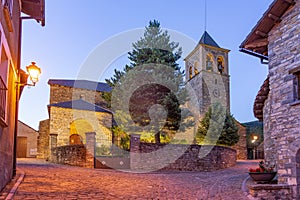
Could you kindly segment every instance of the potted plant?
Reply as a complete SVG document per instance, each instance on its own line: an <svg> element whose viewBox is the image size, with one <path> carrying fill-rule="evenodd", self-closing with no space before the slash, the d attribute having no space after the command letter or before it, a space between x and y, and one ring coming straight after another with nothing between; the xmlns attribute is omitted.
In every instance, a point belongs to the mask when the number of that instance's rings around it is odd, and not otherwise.
<svg viewBox="0 0 300 200"><path fill-rule="evenodd" d="M275 165L270 166L266 166L263 160L259 162L259 167L255 169L250 168L249 170L249 174L254 181L258 182L267 183L272 181L278 172L274 171Z"/></svg>

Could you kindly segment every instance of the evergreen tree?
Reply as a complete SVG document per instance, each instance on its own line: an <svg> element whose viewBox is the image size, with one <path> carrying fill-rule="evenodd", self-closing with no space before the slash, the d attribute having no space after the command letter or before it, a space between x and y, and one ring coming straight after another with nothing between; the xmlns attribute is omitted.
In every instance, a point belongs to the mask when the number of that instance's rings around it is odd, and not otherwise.
<svg viewBox="0 0 300 200"><path fill-rule="evenodd" d="M115 69L115 73L112 78L105 80L113 89L117 87L119 95L113 99L116 105L124 103L123 98L129 90L128 87L133 87L139 84L137 77L139 77L144 80L148 78L147 74L151 74L152 80L149 79L149 84L146 84L140 87L131 94L129 105L129 111L134 122L139 126L146 126L151 123L148 111L153 105L158 104L162 105L167 111L167 118L163 129L157 130L155 137L157 143L160 143L160 134L165 133L164 130L169 131L175 131L179 129L180 123L183 116L180 107L186 98L184 87L183 73L177 63L181 56L182 50L177 43L170 41L170 36L167 31L162 31L159 21L154 20L149 22L149 26L145 28L144 35L137 42L133 43L133 50L127 54L130 61L130 65L126 65L122 72ZM108 102L109 106L111 102L111 94L104 94L103 98ZM155 79L159 81L164 80L165 84L163 85L155 83ZM171 89L164 86L169 84L177 87ZM164 71L165 66L173 70Z"/></svg>
<svg viewBox="0 0 300 200"><path fill-rule="evenodd" d="M236 121L232 115L227 111L225 109L222 105L217 103L212 105L205 114L201 121L197 131L196 136L197 143L202 144L209 144L213 145L215 144L219 145L232 146L238 142L239 140L238 130L238 126L236 125Z"/></svg>

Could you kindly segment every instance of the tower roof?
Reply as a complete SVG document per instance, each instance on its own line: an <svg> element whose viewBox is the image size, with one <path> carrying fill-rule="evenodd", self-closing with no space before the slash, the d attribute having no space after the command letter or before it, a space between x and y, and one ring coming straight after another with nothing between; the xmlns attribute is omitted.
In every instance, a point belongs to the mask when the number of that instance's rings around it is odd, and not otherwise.
<svg viewBox="0 0 300 200"><path fill-rule="evenodd" d="M85 89L90 90L94 90L100 92L110 92L112 89L107 83L90 81L88 80L74 80L56 79L49 79L48 84L51 85L58 85L75 88Z"/></svg>
<svg viewBox="0 0 300 200"><path fill-rule="evenodd" d="M213 39L208 33L209 32L205 31L202 36L198 44L203 44L216 47L220 48L220 47Z"/></svg>

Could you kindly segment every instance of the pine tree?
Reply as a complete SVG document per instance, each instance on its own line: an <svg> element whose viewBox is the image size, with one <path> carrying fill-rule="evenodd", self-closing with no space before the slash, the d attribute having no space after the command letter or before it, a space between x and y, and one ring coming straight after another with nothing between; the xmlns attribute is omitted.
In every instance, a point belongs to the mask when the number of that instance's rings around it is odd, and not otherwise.
<svg viewBox="0 0 300 200"><path fill-rule="evenodd" d="M153 84L154 80L149 80L150 84L146 84L137 89L131 96L129 104L129 108L132 119L139 126L146 126L151 123L148 111L153 105L158 104L162 105L167 111L167 118L163 129L157 130L157 134L155 136L157 144L160 142L160 134L167 130L173 131L179 129L181 117L182 119L180 106L186 98L184 87L183 73L177 63L181 56L182 50L177 43L170 41L170 36L167 31L162 31L160 24L157 20L149 21L149 26L145 28L144 35L137 42L133 43L133 50L127 54L130 61L130 65L126 65L122 72L115 69L115 73L112 78L105 80L112 88L118 88L118 93L123 94L113 99L116 105L124 103L122 97L127 94L128 88L139 84L137 78L141 73L145 75L139 78L147 79L147 73L151 75L152 79L163 80L167 86L169 84L177 86L171 89L159 84ZM107 100L110 105L111 102L111 94L106 94L102 97ZM170 71L171 70L164 71L165 66L174 70ZM126 83L130 82L130 86ZM156 70L161 68L163 70Z"/></svg>
<svg viewBox="0 0 300 200"><path fill-rule="evenodd" d="M238 130L238 126L236 125L236 121L232 115L227 111L225 109L221 104L217 103L210 106L204 116L200 122L196 135L197 143L202 144L209 144L213 145L215 144L219 145L232 146L238 142L239 140Z"/></svg>

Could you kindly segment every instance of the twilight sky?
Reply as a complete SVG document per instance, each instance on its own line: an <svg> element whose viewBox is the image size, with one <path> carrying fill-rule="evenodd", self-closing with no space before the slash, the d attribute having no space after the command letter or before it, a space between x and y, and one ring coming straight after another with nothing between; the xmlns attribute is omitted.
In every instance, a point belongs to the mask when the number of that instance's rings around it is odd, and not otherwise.
<svg viewBox="0 0 300 200"><path fill-rule="evenodd" d="M49 87L47 83L49 79L76 79L83 68L87 59L99 46L103 48L106 41L113 41L112 45L107 47L104 57L114 50L119 48L118 40L126 31L130 31L147 26L150 20L156 19L161 22L161 27L175 31L179 34L189 38L197 43L205 30L204 25L205 20L204 7L204 0L187 0L183 1L175 0L153 0L149 1L143 0L112 0L108 1L100 0L46 0L46 26L42 27L33 20L23 20L23 25L21 66L24 70L33 60L42 68L42 77L35 87L25 88L22 95L20 103L19 119L38 131L39 121L48 118L47 106L49 102ZM261 64L259 59L239 52L239 46L269 6L273 0L217 0L215 1L207 1L207 31L222 48L230 49L229 58L231 108L231 112L238 121L246 122L255 120L252 109L256 94L267 75L267 65ZM128 63L125 53L118 55L118 59L111 60L109 66L99 63L99 67L106 73L86 77L90 79L104 81L105 78L109 78L114 68L121 68ZM183 52L184 56L190 52ZM182 69L184 62L180 62Z"/></svg>

